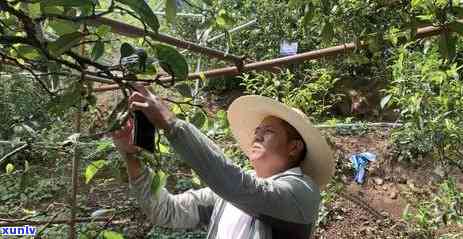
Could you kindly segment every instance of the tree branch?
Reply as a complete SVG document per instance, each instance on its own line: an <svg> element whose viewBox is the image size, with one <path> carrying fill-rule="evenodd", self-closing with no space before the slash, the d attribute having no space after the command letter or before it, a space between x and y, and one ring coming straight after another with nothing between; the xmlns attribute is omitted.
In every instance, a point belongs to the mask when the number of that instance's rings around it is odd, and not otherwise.
<svg viewBox="0 0 463 239"><path fill-rule="evenodd" d="M43 21L47 18L53 18L70 21L74 22L78 22L83 21L95 19L102 17L113 12L115 8L115 1L111 0L110 5L106 11L101 12L97 14L95 14L95 8L93 8L93 14L89 16L86 16L70 17L57 14L43 14L39 19L38 17L38 21Z"/></svg>
<svg viewBox="0 0 463 239"><path fill-rule="evenodd" d="M10 57L0 52L0 55L3 59L1 60L6 59L7 59L13 62L15 66L16 66L29 72L40 85L49 95L54 96L55 94L48 89L44 82L42 82L42 81L31 68L27 67L19 62L17 59Z"/></svg>
<svg viewBox="0 0 463 239"><path fill-rule="evenodd" d="M34 46L33 44L34 44L29 38L14 36L0 36L0 44L9 45L17 44L18 43Z"/></svg>
<svg viewBox="0 0 463 239"><path fill-rule="evenodd" d="M73 22L80 22L88 20L96 19L103 16L113 12L114 10L114 5L112 8L100 13L88 16L69 17L67 16L56 14L43 14L39 19L38 17L38 21L43 21L48 18L55 19L65 20Z"/></svg>
<svg viewBox="0 0 463 239"><path fill-rule="evenodd" d="M65 55L69 56L75 60L81 65L87 65L92 66L100 70L109 76L113 76L111 72L109 71L109 67L92 61L88 58L81 56L69 50L65 52ZM81 70L79 67L79 71Z"/></svg>
<svg viewBox="0 0 463 239"><path fill-rule="evenodd" d="M26 144L23 145L15 149L1 158L0 161L0 166L2 165L5 160L14 155L25 148L29 146L30 145L26 143Z"/></svg>
<svg viewBox="0 0 463 239"><path fill-rule="evenodd" d="M60 214L64 212L64 210L58 212L48 221L49 222L45 224L40 230L40 231L37 232L35 238L41 238L41 235L45 229L49 227L52 223Z"/></svg>

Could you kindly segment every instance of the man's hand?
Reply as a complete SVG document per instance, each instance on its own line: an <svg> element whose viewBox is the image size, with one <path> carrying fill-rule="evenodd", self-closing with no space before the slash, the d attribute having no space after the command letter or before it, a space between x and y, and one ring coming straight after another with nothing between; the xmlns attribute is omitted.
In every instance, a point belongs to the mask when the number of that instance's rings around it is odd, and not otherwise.
<svg viewBox="0 0 463 239"><path fill-rule="evenodd" d="M169 126L171 122L175 120L175 115L162 100L160 97L154 95L146 89L141 85L134 85L137 92L133 92L129 99L129 109L132 111L138 110L142 111L149 120L155 127L160 128L165 130L169 130Z"/></svg>
<svg viewBox="0 0 463 239"><path fill-rule="evenodd" d="M134 154L140 151L141 149L133 144L132 140L132 136L133 120L130 118L127 122L125 126L124 126L119 130L112 133L112 139L118 150L126 161L127 165L127 171L129 176L131 180L134 180L140 176L142 172L142 165L140 161L134 157Z"/></svg>

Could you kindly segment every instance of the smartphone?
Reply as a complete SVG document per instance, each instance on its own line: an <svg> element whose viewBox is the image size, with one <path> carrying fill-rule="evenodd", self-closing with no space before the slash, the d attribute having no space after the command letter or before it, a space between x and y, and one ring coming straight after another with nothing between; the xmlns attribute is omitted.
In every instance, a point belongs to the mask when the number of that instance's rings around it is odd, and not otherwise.
<svg viewBox="0 0 463 239"><path fill-rule="evenodd" d="M142 148L151 152L154 152L154 144L156 129L147 118L142 111L134 111L133 114L134 125L133 130L132 137L133 135L133 144Z"/></svg>

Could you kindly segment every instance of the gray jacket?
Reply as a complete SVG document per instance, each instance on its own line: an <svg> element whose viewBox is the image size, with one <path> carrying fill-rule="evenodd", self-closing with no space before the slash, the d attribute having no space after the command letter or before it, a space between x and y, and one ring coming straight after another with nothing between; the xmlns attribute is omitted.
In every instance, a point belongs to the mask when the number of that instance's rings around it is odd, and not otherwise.
<svg viewBox="0 0 463 239"><path fill-rule="evenodd" d="M253 217L250 234L252 239L299 238L307 239L313 234L314 226L317 220L320 201L320 195L319 188L311 178L302 174L300 168L297 167L265 179L259 178L252 172L247 172L234 165L214 143L191 124L177 118L173 125L167 137L175 151L194 169L197 174L209 187L197 190L190 190L181 194L174 195L169 193L166 189L162 189L157 197L153 197L151 190L152 169L145 167L141 176L130 182L132 192L135 196L144 212L154 224L172 228L195 228L209 224L208 239L215 239L219 221L227 215L222 215L225 204L230 203Z"/></svg>

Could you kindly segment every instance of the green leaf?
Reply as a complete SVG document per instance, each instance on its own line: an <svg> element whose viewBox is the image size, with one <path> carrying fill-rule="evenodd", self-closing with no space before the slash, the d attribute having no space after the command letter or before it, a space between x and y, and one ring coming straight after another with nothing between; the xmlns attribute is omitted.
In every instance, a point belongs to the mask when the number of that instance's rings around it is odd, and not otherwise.
<svg viewBox="0 0 463 239"><path fill-rule="evenodd" d="M167 22L172 23L172 24L175 23L175 20L177 12L177 0L166 0L166 18Z"/></svg>
<svg viewBox="0 0 463 239"><path fill-rule="evenodd" d="M207 80L206 75L205 76L204 72L200 72L199 74L200 80L205 81Z"/></svg>
<svg viewBox="0 0 463 239"><path fill-rule="evenodd" d="M432 22L432 21L434 17L434 15L429 14L427 15L420 15L416 16L416 18L422 21L428 22Z"/></svg>
<svg viewBox="0 0 463 239"><path fill-rule="evenodd" d="M196 127L201 128L203 127L207 119L207 117L202 110L200 110L196 112L191 119L190 122L194 124Z"/></svg>
<svg viewBox="0 0 463 239"><path fill-rule="evenodd" d="M95 43L93 48L91 54L92 59L96 61L97 60L102 56L104 52L104 48L105 46L103 41L99 41Z"/></svg>
<svg viewBox="0 0 463 239"><path fill-rule="evenodd" d="M211 6L213 4L212 0L202 0L202 3L203 1L206 5Z"/></svg>
<svg viewBox="0 0 463 239"><path fill-rule="evenodd" d="M152 61L151 63L148 61L147 60L145 72L143 74L151 75L151 76L156 74L157 73L157 69L156 69L155 65L152 64Z"/></svg>
<svg viewBox="0 0 463 239"><path fill-rule="evenodd" d="M453 31L459 33L457 34L463 35L463 23L457 21L455 22L454 22L450 24L449 23L449 28Z"/></svg>
<svg viewBox="0 0 463 239"><path fill-rule="evenodd" d="M119 233L112 231L105 230L104 232L103 230L103 238L106 239L124 239L123 235Z"/></svg>
<svg viewBox="0 0 463 239"><path fill-rule="evenodd" d="M182 96L189 98L193 98L192 97L191 87L186 83L178 83L180 84L176 84L175 87L179 92Z"/></svg>
<svg viewBox="0 0 463 239"><path fill-rule="evenodd" d="M61 36L67 34L69 34L75 32L80 28L79 24L69 21L58 19L54 20L52 20L49 22L49 26L59 35Z"/></svg>
<svg viewBox="0 0 463 239"><path fill-rule="evenodd" d="M411 3L412 8L415 9L424 5L425 0L412 0Z"/></svg>
<svg viewBox="0 0 463 239"><path fill-rule="evenodd" d="M288 4L288 8L292 9L296 8L301 7L301 5L305 2L301 0L289 0Z"/></svg>
<svg viewBox="0 0 463 239"><path fill-rule="evenodd" d="M216 114L217 118L224 127L228 127L229 125L228 118L227 120L227 115L226 111L222 110L219 110Z"/></svg>
<svg viewBox="0 0 463 239"><path fill-rule="evenodd" d="M326 21L322 29L321 36L324 42L329 42L333 39L334 33L333 27L331 23Z"/></svg>
<svg viewBox="0 0 463 239"><path fill-rule="evenodd" d="M40 3L30 3L28 4L29 16L32 18L36 18L40 16L41 14L41 10Z"/></svg>
<svg viewBox="0 0 463 239"><path fill-rule="evenodd" d="M173 47L161 44L157 44L153 47L155 48L156 56L158 58L160 66L176 80L185 80L188 75L188 65L185 58Z"/></svg>
<svg viewBox="0 0 463 239"><path fill-rule="evenodd" d="M90 8L94 4L92 0L77 0L79 1L73 0L45 0L47 1L43 1L43 3L49 6L54 6L73 7L86 8L90 6Z"/></svg>
<svg viewBox="0 0 463 239"><path fill-rule="evenodd" d="M40 7L42 14L55 14L59 15L64 13L64 8L60 6L58 6L50 5L46 4L46 1L42 1L40 4Z"/></svg>
<svg viewBox="0 0 463 239"><path fill-rule="evenodd" d="M100 151L104 151L112 147L113 145L112 140L108 139L103 139L98 141L97 140L96 146L97 144L97 150Z"/></svg>
<svg viewBox="0 0 463 239"><path fill-rule="evenodd" d="M151 192L153 196L157 198L162 189L165 185L166 184L167 176L163 171L159 170L157 173L153 174L152 182L151 187Z"/></svg>
<svg viewBox="0 0 463 239"><path fill-rule="evenodd" d="M78 235L78 239L91 239L84 233L82 233Z"/></svg>
<svg viewBox="0 0 463 239"><path fill-rule="evenodd" d="M14 170L15 168L13 164L9 163L7 164L5 170L6 168L6 173L9 174L11 174Z"/></svg>
<svg viewBox="0 0 463 239"><path fill-rule="evenodd" d="M221 9L218 14L215 20L216 24L219 28L226 29L230 28L231 26L235 24L235 22L233 18L229 16L225 9Z"/></svg>
<svg viewBox="0 0 463 239"><path fill-rule="evenodd" d="M195 186L200 187L201 185L201 181L197 174L196 174L194 170L191 170L192 176L193 176L192 179L193 186L194 184Z"/></svg>
<svg viewBox="0 0 463 239"><path fill-rule="evenodd" d="M148 4L143 0L117 0L120 2L128 6L139 15L139 16L153 31L157 33L159 29L159 23L157 18L152 10Z"/></svg>
<svg viewBox="0 0 463 239"><path fill-rule="evenodd" d="M172 108L172 112L177 115L177 114L181 114L182 113L182 109L176 104L174 104Z"/></svg>
<svg viewBox="0 0 463 239"><path fill-rule="evenodd" d="M459 18L463 17L463 8L461 7L453 7L452 9L455 14L456 12L456 14Z"/></svg>
<svg viewBox="0 0 463 239"><path fill-rule="evenodd" d="M106 165L107 161L105 160L100 160L92 162L86 167L86 168L84 176L85 178L85 182L87 185L98 171L100 169L104 166Z"/></svg>
<svg viewBox="0 0 463 239"><path fill-rule="evenodd" d="M74 32L72 33L66 34L62 36L55 41L54 42L50 42L48 46L48 49L50 53L56 56L59 56L79 43L81 39L81 33L79 32Z"/></svg>
<svg viewBox="0 0 463 239"><path fill-rule="evenodd" d="M390 100L392 96L393 95L385 95L387 96L383 97L380 103L381 110L382 109L384 109L386 105L387 105Z"/></svg>
<svg viewBox="0 0 463 239"><path fill-rule="evenodd" d="M309 6L309 7L304 16L303 21L305 27L308 27L312 20L314 16L315 9L314 6L310 5Z"/></svg>
<svg viewBox="0 0 463 239"><path fill-rule="evenodd" d="M169 147L163 144L160 144L159 146L159 150L161 154L167 154L171 151L169 151Z"/></svg>
<svg viewBox="0 0 463 239"><path fill-rule="evenodd" d="M110 26L104 25L102 25L98 27L95 31L95 32L98 36L102 38L106 36L110 31L111 33L112 28Z"/></svg>
<svg viewBox="0 0 463 239"><path fill-rule="evenodd" d="M381 35L376 35L367 38L368 48L371 52L378 52L382 50L383 48L383 39ZM378 32L377 34L379 34Z"/></svg>
<svg viewBox="0 0 463 239"><path fill-rule="evenodd" d="M41 56L40 52L36 49L33 47L26 45L21 45L17 47L17 50L20 55L21 56L27 59L32 60L38 60Z"/></svg>
<svg viewBox="0 0 463 239"><path fill-rule="evenodd" d="M123 57L125 57L132 55L135 51L135 48L133 47L128 43L123 43L121 46L120 51L121 55L121 59Z"/></svg>

